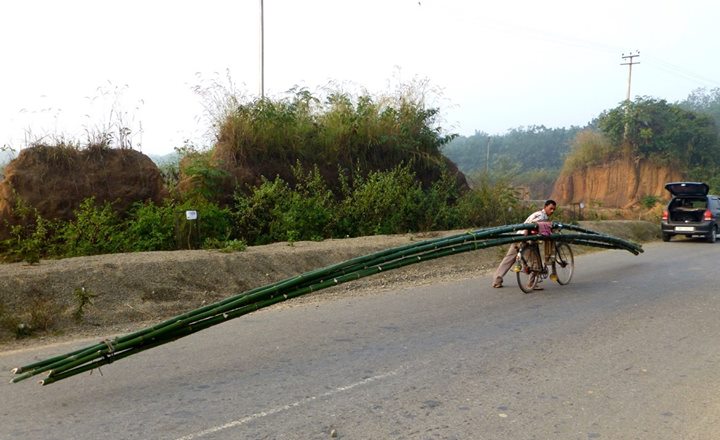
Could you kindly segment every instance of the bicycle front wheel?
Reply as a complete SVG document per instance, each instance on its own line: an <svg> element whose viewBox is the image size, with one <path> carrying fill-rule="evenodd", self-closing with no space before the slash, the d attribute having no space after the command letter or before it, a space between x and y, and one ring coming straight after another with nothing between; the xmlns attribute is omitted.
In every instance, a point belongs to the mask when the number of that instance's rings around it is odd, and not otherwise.
<svg viewBox="0 0 720 440"><path fill-rule="evenodd" d="M522 248L516 262L515 270L519 270L516 274L519 287L525 293L530 293L533 291L539 280L540 266L538 245L530 245Z"/></svg>
<svg viewBox="0 0 720 440"><path fill-rule="evenodd" d="M572 278L574 271L574 259L572 251L570 247L567 243L556 243L555 258L553 264L553 269L557 276L557 282L562 285L567 285Z"/></svg>

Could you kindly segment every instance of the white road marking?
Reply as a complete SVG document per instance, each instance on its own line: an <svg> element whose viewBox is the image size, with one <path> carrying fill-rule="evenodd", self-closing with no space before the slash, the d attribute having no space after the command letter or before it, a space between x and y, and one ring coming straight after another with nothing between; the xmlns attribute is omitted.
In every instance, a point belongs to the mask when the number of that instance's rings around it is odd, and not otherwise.
<svg viewBox="0 0 720 440"><path fill-rule="evenodd" d="M199 438L224 430L240 426L245 424L251 421L289 410L312 402L316 400L328 397L351 390L356 387L397 375L402 369L402 368L386 373L370 377L355 383L339 387L317 396L313 396L285 405L257 413L217 426L181 437L175 440L191 440Z"/></svg>

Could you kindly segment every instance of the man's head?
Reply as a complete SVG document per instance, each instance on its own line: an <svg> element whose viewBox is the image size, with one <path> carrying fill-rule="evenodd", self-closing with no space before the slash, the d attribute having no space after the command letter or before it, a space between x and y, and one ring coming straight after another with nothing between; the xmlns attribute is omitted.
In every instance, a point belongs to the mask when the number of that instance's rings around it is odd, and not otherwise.
<svg viewBox="0 0 720 440"><path fill-rule="evenodd" d="M548 216L551 216L554 212L557 206L557 204L554 200L550 199L546 201L545 200L544 208L543 208L545 212Z"/></svg>

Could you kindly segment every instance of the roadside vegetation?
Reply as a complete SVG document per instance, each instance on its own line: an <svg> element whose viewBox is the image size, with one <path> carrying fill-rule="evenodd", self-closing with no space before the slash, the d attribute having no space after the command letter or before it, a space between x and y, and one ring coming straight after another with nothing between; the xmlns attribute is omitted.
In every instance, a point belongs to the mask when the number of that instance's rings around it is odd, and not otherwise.
<svg viewBox="0 0 720 440"><path fill-rule="evenodd" d="M282 241L319 240L377 234L389 234L492 226L522 220L524 214L515 209L519 200L506 182L481 181L470 190L463 176L450 169L440 150L454 136L445 134L439 124L439 109L425 107L423 84L403 87L391 96L352 95L345 92L332 92L323 100L304 90L294 90L284 99L244 100L230 90L211 94L216 101L210 106L215 140L212 148L204 151L189 145L176 149L179 161L161 166L169 196L161 203L140 200L120 211L112 201L98 201L90 195L75 208L71 219L44 218L36 209L17 197L13 212L21 221L7 226L8 238L0 242L0 254L5 261L36 262L43 259L111 253L199 248L235 251L248 246ZM47 150L61 156L67 149L95 148L95 144L63 143ZM250 170L257 179L241 182L236 172ZM105 147L113 143L113 135L103 138ZM189 219L188 212L194 212L197 218Z"/></svg>
<svg viewBox="0 0 720 440"><path fill-rule="evenodd" d="M485 227L522 221L530 207L522 205L518 185L531 189L530 198L545 198L560 170L605 162L624 154L682 167L690 178L708 182L716 192L720 187L720 161L717 120L720 116L720 89L695 91L688 100L676 105L644 96L605 112L584 128L551 129L541 126L515 129L500 137L479 132L468 138L445 134L440 124L439 109L425 107L426 84L415 83L383 97L334 91L322 98L299 89L278 100L243 99L232 89L203 90L211 101L207 106L214 133L214 147L203 151L189 144L176 149L177 161L161 165L169 196L162 202L138 201L122 211L111 201L99 202L90 195L75 208L71 220L45 218L19 197L13 212L23 220L7 227L7 238L0 242L2 260L34 263L42 259L110 253L203 248L237 252L249 245L370 235ZM95 148L99 138L105 147L127 148L121 127L114 133L93 136L86 144L61 140L56 146L45 146L48 154L61 155L69 149ZM443 162L443 153L455 161L468 178L466 183ZM240 182L237 169L258 171L256 180ZM641 200L644 207L652 210L658 200L649 196ZM556 217L567 221L576 215L560 209ZM198 217L189 220L186 213L194 212Z"/></svg>
<svg viewBox="0 0 720 440"><path fill-rule="evenodd" d="M522 213L511 209L519 205L517 198L509 186L501 183L482 182L476 189L460 194L453 179L447 174L424 190L407 165L400 165L388 171L372 171L365 177L343 185L337 193L331 190L317 171L295 167L297 183L292 185L280 178L265 180L248 193L235 192L233 203L223 207L198 195L188 200L168 200L162 205L146 202L137 202L129 212L117 213L109 202L99 204L92 198L86 199L75 212L75 218L67 221L45 219L29 206L18 206L15 212L23 212L25 223L10 228L11 237L0 244L5 261L37 262L42 258L58 258L108 253L202 248L228 250L241 250L246 246L282 241L318 240L367 235L492 226L520 220ZM197 219L187 220L185 211L196 211Z"/></svg>

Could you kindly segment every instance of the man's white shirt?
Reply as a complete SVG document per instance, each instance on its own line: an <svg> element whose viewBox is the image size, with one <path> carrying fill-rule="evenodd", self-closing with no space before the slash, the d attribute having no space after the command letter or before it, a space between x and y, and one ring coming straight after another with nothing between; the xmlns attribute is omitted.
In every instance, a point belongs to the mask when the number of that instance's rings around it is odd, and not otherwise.
<svg viewBox="0 0 720 440"><path fill-rule="evenodd" d="M546 221L550 220L543 208L540 210L531 214L524 222L525 223L534 223ZM517 234L526 234L527 232L528 231L522 230L517 232Z"/></svg>
<svg viewBox="0 0 720 440"><path fill-rule="evenodd" d="M542 209L538 211L533 213L526 219L524 223L535 223L549 220L549 218L544 210L545 209Z"/></svg>

